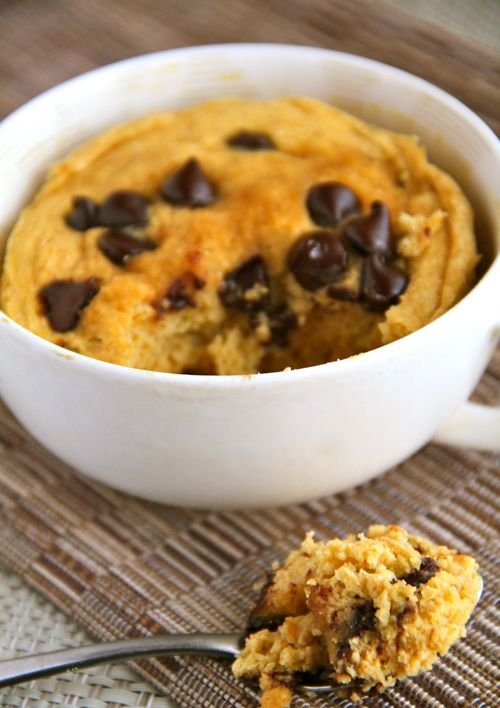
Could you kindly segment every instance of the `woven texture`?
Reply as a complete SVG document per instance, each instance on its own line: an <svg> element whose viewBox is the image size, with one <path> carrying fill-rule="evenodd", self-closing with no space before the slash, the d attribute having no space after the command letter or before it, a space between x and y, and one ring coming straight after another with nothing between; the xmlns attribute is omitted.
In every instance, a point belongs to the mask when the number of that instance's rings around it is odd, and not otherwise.
<svg viewBox="0 0 500 708"><path fill-rule="evenodd" d="M7 707L35 705L39 708L63 704L89 708L109 708L113 706L140 706L144 708L173 708L174 704L167 699L154 694L150 685L141 680L134 671L123 664L87 668L85 672L69 672L10 689L4 689L0 693L0 705ZM9 658L27 653L48 651L90 643L90 636L39 594L32 591L17 575L0 570L0 621L2 629L0 636L0 650L2 658Z"/></svg>
<svg viewBox="0 0 500 708"><path fill-rule="evenodd" d="M273 560L283 558L311 527L322 537L357 531L373 523L393 522L477 557L486 587L467 634L433 670L363 702L368 706L497 706L498 667L494 662L500 617L494 603L498 587L498 497L500 457L431 445L386 475L352 491L309 504L259 512L209 513L161 507L128 497L80 477L37 445L4 408L0 408L0 559L7 569L0 576L1 656L87 643L93 637L106 639L168 631L229 631L240 628L254 597L253 584L262 578ZM72 75L126 56L180 45L224 41L276 41L314 44L356 52L395 64L432 80L461 98L500 130L500 61L495 56L383 2L332 0L217 0L197 2L189 13L181 0L109 0L46 0L0 1L0 117L40 91ZM256 692L231 677L228 666L211 661L175 659L145 661L136 667L149 683L125 666L98 667L0 690L0 705L45 707L59 705L96 708L120 706L167 707L189 707L256 706ZM495 404L500 401L500 355L498 351L475 396L478 400ZM295 698L294 707L331 705L333 700Z"/></svg>
<svg viewBox="0 0 500 708"><path fill-rule="evenodd" d="M405 8L423 19L433 22L461 35L481 47L485 47L500 53L500 36L499 15L500 9L498 0L391 0L395 5Z"/></svg>
<svg viewBox="0 0 500 708"><path fill-rule="evenodd" d="M432 445L382 477L352 491L318 501L277 510L254 512L199 512L163 507L140 501L82 479L32 441L4 409L0 417L0 498L4 522L0 530L0 559L97 637L105 639L189 630L229 631L241 628L255 594L252 585L263 578L272 561L283 556L298 543L307 529L315 529L321 538L362 529L375 522L397 522L418 533L476 556L481 566L486 588L466 639L458 643L433 671L400 684L382 697L366 698L367 705L417 705L422 706L493 705L497 677L492 661L495 629L498 625L494 607L495 567L499 546L497 522L500 457L471 451L463 452ZM153 659L136 665L140 672L159 686L165 686L180 706L255 706L254 690L233 679L227 667L220 663L179 659ZM500 389L500 351L479 386L478 399L486 401L498 400ZM306 704L300 697L296 705L328 705L324 700L315 699Z"/></svg>

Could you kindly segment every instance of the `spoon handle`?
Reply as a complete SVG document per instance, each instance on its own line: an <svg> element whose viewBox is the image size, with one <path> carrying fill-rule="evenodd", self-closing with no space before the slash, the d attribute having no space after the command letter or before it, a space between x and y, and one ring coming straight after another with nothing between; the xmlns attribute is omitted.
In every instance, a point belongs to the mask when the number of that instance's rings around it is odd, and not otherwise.
<svg viewBox="0 0 500 708"><path fill-rule="evenodd" d="M235 658L240 650L240 634L221 634L193 633L140 637L60 650L0 661L0 687L11 685L73 669L78 669L96 664L165 655L188 655L209 656L223 658Z"/></svg>

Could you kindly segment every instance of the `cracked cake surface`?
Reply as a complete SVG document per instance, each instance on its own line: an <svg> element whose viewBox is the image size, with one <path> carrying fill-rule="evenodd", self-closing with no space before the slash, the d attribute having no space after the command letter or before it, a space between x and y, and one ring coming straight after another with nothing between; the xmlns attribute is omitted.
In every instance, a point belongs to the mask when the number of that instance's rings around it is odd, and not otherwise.
<svg viewBox="0 0 500 708"><path fill-rule="evenodd" d="M174 112L148 116L111 129L84 144L52 168L33 202L23 211L9 238L1 284L1 304L7 314L35 333L73 351L113 363L145 369L178 373L244 374L310 366L364 352L414 331L448 310L470 287L477 258L470 205L454 180L429 162L417 139L378 128L322 102L306 98L285 98L266 101L236 99L216 100Z"/></svg>
<svg viewBox="0 0 500 708"><path fill-rule="evenodd" d="M271 708L283 708L290 704L293 682L301 683L303 673L312 674L311 684L320 679L350 687L348 692L356 697L372 689L381 690L400 679L430 668L439 656L443 656L457 639L465 635L465 625L477 601L481 585L477 563L473 558L409 533L398 526L371 526L367 533L328 541L315 541L312 532L308 534L300 548L292 552L281 566L277 566L250 615L246 644L232 667L236 676L259 679L263 692L262 705Z"/></svg>

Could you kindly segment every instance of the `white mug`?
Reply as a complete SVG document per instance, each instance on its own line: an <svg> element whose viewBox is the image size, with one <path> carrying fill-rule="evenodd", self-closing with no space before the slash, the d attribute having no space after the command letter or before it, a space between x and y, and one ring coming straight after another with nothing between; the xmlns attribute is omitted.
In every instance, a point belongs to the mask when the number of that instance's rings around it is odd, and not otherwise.
<svg viewBox="0 0 500 708"><path fill-rule="evenodd" d="M282 45L223 45L172 50L135 58L85 74L51 90L22 107L0 124L0 231L4 236L50 165L77 144L108 126L152 111L176 108L219 96L269 97L285 95L305 95L326 100L388 128L419 133L433 160L457 178L474 204L480 233L489 235L482 244L488 267L472 291L443 316L406 337L359 356L303 369L250 376L194 376L133 370L75 354L37 337L0 312L0 391L7 405L37 440L80 472L120 489L158 502L205 508L252 507L278 505L319 497L359 484L402 461L432 439L494 450L500 449L500 410L465 402L488 364L500 325L500 230L497 219L500 202L500 147L492 131L459 101L419 78L380 63L334 51Z"/></svg>

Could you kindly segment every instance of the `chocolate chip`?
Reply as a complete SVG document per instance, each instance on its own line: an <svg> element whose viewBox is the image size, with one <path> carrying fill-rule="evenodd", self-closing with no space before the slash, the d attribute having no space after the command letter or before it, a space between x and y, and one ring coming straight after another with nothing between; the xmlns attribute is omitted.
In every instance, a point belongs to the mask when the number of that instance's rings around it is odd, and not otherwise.
<svg viewBox="0 0 500 708"><path fill-rule="evenodd" d="M389 256L392 254L392 241L391 236L390 213L386 205L379 201L372 203L370 214L354 218L348 222L343 229L343 233L347 241L358 250L364 254L378 253Z"/></svg>
<svg viewBox="0 0 500 708"><path fill-rule="evenodd" d="M124 266L129 258L139 254L145 251L150 251L157 248L157 244L149 239L144 238L140 239L122 231L114 230L109 230L102 234L98 241L98 247L105 256L116 265Z"/></svg>
<svg viewBox="0 0 500 708"><path fill-rule="evenodd" d="M297 326L297 316L287 308L286 305L279 305L269 310L267 313L271 335L270 342L277 346L285 346L288 344L290 332Z"/></svg>
<svg viewBox="0 0 500 708"><path fill-rule="evenodd" d="M268 598L268 594L274 583L274 573L268 573L266 581L260 590L254 605L247 619L246 628L246 632L251 632L263 629L276 630L286 618L286 615L274 612L270 612L266 607Z"/></svg>
<svg viewBox="0 0 500 708"><path fill-rule="evenodd" d="M101 204L98 209L98 217L99 225L113 228L117 228L134 225L139 226L144 226L147 222L147 214L148 200L143 196L135 191L127 190L121 190L110 194Z"/></svg>
<svg viewBox="0 0 500 708"><path fill-rule="evenodd" d="M184 206L194 208L203 207L212 203L216 197L216 191L214 186L208 179L197 160L193 158L185 163L180 169L169 177L162 185L162 195L165 200L170 203L177 206Z"/></svg>
<svg viewBox="0 0 500 708"><path fill-rule="evenodd" d="M167 291L166 297L169 304L169 309L175 311L183 309L187 307L193 307L195 303L188 290L186 282L181 278L180 278L172 282L172 283Z"/></svg>
<svg viewBox="0 0 500 708"><path fill-rule="evenodd" d="M75 329L79 322L82 310L92 301L99 289L99 281L95 278L90 278L84 281L63 280L55 281L43 287L39 293L44 312L53 330L60 332L65 332Z"/></svg>
<svg viewBox="0 0 500 708"><path fill-rule="evenodd" d="M218 290L219 296L223 304L227 307L252 313L268 309L270 304L269 285L269 277L264 259L257 254L226 275Z"/></svg>
<svg viewBox="0 0 500 708"><path fill-rule="evenodd" d="M403 580L409 585L417 587L428 582L440 569L439 564L432 558L427 556L422 558L419 569L414 569L400 579Z"/></svg>
<svg viewBox="0 0 500 708"><path fill-rule="evenodd" d="M153 303L153 304L159 315L169 311L178 311L188 307L195 307L194 292L203 288L206 282L195 274L191 272L186 272L180 277L174 280L170 285L164 295Z"/></svg>
<svg viewBox="0 0 500 708"><path fill-rule="evenodd" d="M97 217L98 211L98 205L91 198L78 196L73 199L71 211L66 215L66 223L75 230L83 232L98 225L98 221Z"/></svg>
<svg viewBox="0 0 500 708"><path fill-rule="evenodd" d="M339 684L333 680L331 670L325 668L315 671L293 671L291 679L291 685L307 693L306 686L318 686L326 692L328 692L328 689L339 689ZM349 680L349 690L355 685L355 680Z"/></svg>
<svg viewBox="0 0 500 708"><path fill-rule="evenodd" d="M266 628L270 630L276 629L285 619L286 615L276 613L266 609L268 592L273 587L274 581L274 573L268 573L266 580L261 589L253 607L247 619L246 626L246 631L251 632Z"/></svg>
<svg viewBox="0 0 500 708"><path fill-rule="evenodd" d="M363 300L368 307L378 310L383 310L392 305L397 303L401 294L405 291L408 283L408 275L402 270L395 266L388 265L380 254L373 254L364 259L362 274L362 281L361 290Z"/></svg>
<svg viewBox="0 0 500 708"><path fill-rule="evenodd" d="M338 182L329 182L316 185L311 188L307 195L306 204L310 217L317 225L324 226L334 226L347 216L356 213L360 211L360 204L356 195L350 188L343 184Z"/></svg>
<svg viewBox="0 0 500 708"><path fill-rule="evenodd" d="M227 144L231 147L250 151L267 150L275 149L276 147L273 141L267 134L263 133L247 131L243 130L233 135L227 140Z"/></svg>
<svg viewBox="0 0 500 708"><path fill-rule="evenodd" d="M274 615L267 615L258 616L252 615L248 618L245 630L248 634L262 629L267 629L270 631L276 630L283 622L286 618L286 615L272 614Z"/></svg>
<svg viewBox="0 0 500 708"><path fill-rule="evenodd" d="M376 621L376 611L372 601L370 600L358 606L354 607L350 619L343 625L343 637L339 645L338 651L340 655L344 654L350 649L349 640L352 638L359 635L364 631L374 629Z"/></svg>
<svg viewBox="0 0 500 708"><path fill-rule="evenodd" d="M371 630L375 628L376 615L376 611L372 601L368 601L354 608L354 611L348 626L348 632L350 637L356 636L367 630Z"/></svg>
<svg viewBox="0 0 500 708"><path fill-rule="evenodd" d="M307 290L314 291L337 280L345 273L348 263L348 257L347 252L338 235L327 231L318 231L302 236L291 248L288 258L288 265L296 280Z"/></svg>

